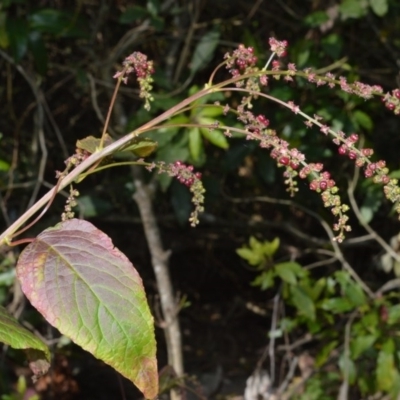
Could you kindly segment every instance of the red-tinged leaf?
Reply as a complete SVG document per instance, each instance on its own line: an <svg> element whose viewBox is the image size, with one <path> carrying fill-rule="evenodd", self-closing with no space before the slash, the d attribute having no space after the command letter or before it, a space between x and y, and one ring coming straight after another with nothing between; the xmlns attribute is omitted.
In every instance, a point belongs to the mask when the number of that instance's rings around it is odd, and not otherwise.
<svg viewBox="0 0 400 400"><path fill-rule="evenodd" d="M21 283L23 292L43 316L62 333L95 356L109 364L130 380L142 391L146 398L154 398L158 392L157 364L155 355L156 349L153 319L148 306L141 278L128 259L118 249L114 247L110 238L87 221L74 219L61 223L44 231L30 244L23 251L17 264L17 275Z"/></svg>
<svg viewBox="0 0 400 400"><path fill-rule="evenodd" d="M27 350L31 368L36 378L39 377L45 373L46 373L49 368L50 354L48 347L42 341L29 331L18 323L18 321L10 315L8 313L3 307L0 307L0 342L4 343L15 349L22 349Z"/></svg>

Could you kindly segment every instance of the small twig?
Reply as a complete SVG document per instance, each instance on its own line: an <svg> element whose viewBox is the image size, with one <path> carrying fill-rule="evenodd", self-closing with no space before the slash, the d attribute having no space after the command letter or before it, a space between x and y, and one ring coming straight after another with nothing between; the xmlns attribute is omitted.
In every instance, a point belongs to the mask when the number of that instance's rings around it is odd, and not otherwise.
<svg viewBox="0 0 400 400"><path fill-rule="evenodd" d="M280 291L274 297L273 302L274 306L273 307L273 311L270 331L271 335L270 339L268 352L270 360L270 372L271 386L273 386L275 381L275 350L276 330L278 318L278 313L280 297Z"/></svg>
<svg viewBox="0 0 400 400"><path fill-rule="evenodd" d="M38 173L37 174L37 181L35 186L28 204L28 209L32 206L36 200L41 185L43 181L45 169L46 167L47 157L48 153L44 135L43 127L39 125L37 134L38 136L42 155L40 160Z"/></svg>
<svg viewBox="0 0 400 400"><path fill-rule="evenodd" d="M270 334L270 339L268 347L265 347L263 353L257 363L256 371L261 371L262 365L267 357L269 355L270 365L270 369L269 373L271 384L271 388L274 384L275 378L275 333L277 325L279 308L280 292L279 290L278 293L274 296L273 301L273 312L271 322Z"/></svg>
<svg viewBox="0 0 400 400"><path fill-rule="evenodd" d="M349 380L349 376L348 361L350 358L350 345L351 327L356 315L354 312L350 317L346 324L345 328L344 349L344 371L343 381L340 387L338 395L337 400L348 400Z"/></svg>
<svg viewBox="0 0 400 400"><path fill-rule="evenodd" d="M200 14L200 0L195 0L186 4L190 7L190 5L194 7L194 11L192 20L189 26L189 29L184 36L185 36L185 43L180 55L178 65L176 68L175 73L173 78L173 82L176 83L179 79L182 72L183 67L187 65L190 46L193 38L194 32L196 28L196 23L199 18Z"/></svg>
<svg viewBox="0 0 400 400"><path fill-rule="evenodd" d="M355 167L355 168L352 180L349 183L348 191L349 201L352 207L352 209L357 218L359 222L369 234L374 239L380 244L385 251L393 257L396 261L400 262L400 255L396 253L392 247L365 221L362 215L354 196L354 192L359 176L359 171L360 171L359 167Z"/></svg>
<svg viewBox="0 0 400 400"><path fill-rule="evenodd" d="M152 264L156 279L165 326L164 331L165 333L169 365L171 365L178 377L182 377L184 373L183 360L183 355L179 322L177 315L177 305L174 299L173 290L168 265L168 260L170 253L165 251L162 244L160 232L157 223L152 207L152 203L150 195L141 177L141 171L137 168L133 168L134 176L134 182L136 190L133 197L137 204L142 219L144 231L151 255ZM177 390L173 390L170 395L174 399L180 399L181 397Z"/></svg>
<svg viewBox="0 0 400 400"><path fill-rule="evenodd" d="M302 346L305 344L317 339L317 337L312 336L312 334L311 333L307 333L303 338L301 338L294 342L288 345L282 345L278 346L277 350L279 351L283 351L290 352L297 348L298 347Z"/></svg>
<svg viewBox="0 0 400 400"><path fill-rule="evenodd" d="M44 126L44 112L42 104L41 97L39 90L36 84L26 72L23 67L15 62L15 60L6 53L0 49L0 56L4 58L9 64L14 65L17 70L23 77L29 85L36 100L37 108L37 121L36 119L37 132L39 136L39 141L42 154L41 160L38 173L38 178L30 200L28 204L28 208L30 208L34 202L37 196L42 180L43 180L44 170L47 158L47 149L44 137L43 124Z"/></svg>
<svg viewBox="0 0 400 400"><path fill-rule="evenodd" d="M97 97L96 84L94 79L91 73L87 72L87 76L89 80L91 92L91 99L92 105L94 109L98 119L103 125L105 121L105 119L103 114L101 111L97 101Z"/></svg>
<svg viewBox="0 0 400 400"><path fill-rule="evenodd" d="M291 362L290 365L289 370L284 380L280 386L277 392L278 396L283 394L286 390L293 378L298 362L298 358L296 357L294 357Z"/></svg>
<svg viewBox="0 0 400 400"><path fill-rule="evenodd" d="M376 291L375 296L378 297L382 295L383 293L396 289L400 288L400 278L395 278L397 279L393 279L387 282Z"/></svg>

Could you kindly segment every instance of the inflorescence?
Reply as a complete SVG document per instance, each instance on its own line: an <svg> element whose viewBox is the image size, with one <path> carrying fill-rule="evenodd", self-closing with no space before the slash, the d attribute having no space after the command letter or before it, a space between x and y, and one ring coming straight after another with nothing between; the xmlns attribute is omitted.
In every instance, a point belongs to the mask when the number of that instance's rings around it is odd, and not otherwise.
<svg viewBox="0 0 400 400"><path fill-rule="evenodd" d="M247 95L243 96L240 104L235 110L225 107L224 112L234 111L239 121L244 124L247 140L258 140L261 147L271 149L271 157L276 160L277 164L285 169L284 176L290 194L294 195L297 190L296 178L308 179L310 189L320 194L322 198L324 206L331 209L332 214L337 217L337 221L334 225L334 230L338 232L336 239L340 242L344 239L344 233L351 230L346 213L349 209L348 205L342 203L338 194L339 190L329 172L323 170L323 163L307 163L304 155L297 149L291 149L288 142L278 137L276 131L269 128L269 120L263 115L255 115L251 112L253 100L262 94L262 88L268 85L268 76L272 75L275 80L283 77L285 81L292 81L295 76L306 79L317 86L328 85L331 89L338 85L342 91L367 99L377 96L382 96L386 107L396 114L400 114L400 88L384 95L382 87L375 85L370 85L359 82L348 83L345 77L336 78L330 71L321 77L309 68L298 72L294 63L288 63L287 70L283 70L280 60L272 60L270 72L265 67L261 70L256 66L257 60L253 48L241 45L235 50L225 55L225 65L235 82L236 87L244 89ZM373 163L370 159L373 154L373 149L363 149L356 146L359 139L357 134L353 133L347 136L341 131L335 131L321 122L322 118L316 115L311 117L301 111L299 106L290 101L285 103L278 99L274 99L279 103L284 105L291 110L294 114L298 114L305 118L307 127L318 126L323 134L333 136L333 141L338 147L339 154L344 155L355 162L356 166L364 168L364 175L368 178L372 177L375 183L383 183L385 196L395 204L395 209L400 215L400 192L397 179L390 179L388 169L383 159ZM287 54L287 42L269 38L271 52L281 58ZM228 128L225 133L230 137L230 132ZM264 96L270 99L275 100L270 96Z"/></svg>
<svg viewBox="0 0 400 400"><path fill-rule="evenodd" d="M310 68L298 71L295 64L288 62L286 70L282 69L281 59L286 56L288 43L270 38L269 43L272 54L265 66L261 70L257 65L258 60L253 48L241 45L231 53L224 54L224 63L231 76L225 85L219 84L220 89L234 82L237 91L244 93L239 105L234 109L227 105L223 107L224 113L233 112L244 127L243 131L248 140L257 140L262 148L270 149L271 156L284 171L285 182L291 195L298 191L296 178L307 179L311 190L320 194L325 207L329 208L337 220L333 228L337 233L336 240L342 242L345 232L351 231L346 213L350 208L341 202L337 187L329 172L325 171L322 163L307 163L305 155L295 148L291 148L288 142L277 135L276 131L270 128L270 122L264 114L254 115L252 102L260 96L275 101L291 110L294 114L302 116L307 127L317 126L324 135L331 135L340 155L345 156L354 161L357 167L363 168L365 177L372 178L375 183L381 183L387 198L395 204L395 209L400 215L400 190L397 179L391 179L384 160L372 161L373 149L358 147L359 137L355 132L348 135L341 131L336 131L322 122L322 118L317 115L310 116L304 113L299 106L290 101L286 102L263 93L263 89L269 84L269 77L279 80L282 76L284 81L291 82L296 77L305 79L318 87L325 85L331 88L338 86L342 91L367 99L377 96L381 96L385 106L396 114L400 114L400 88L385 94L380 86L357 82L349 83L345 77L336 77L330 72L320 76ZM191 226L197 226L199 213L203 212L204 192L200 173L195 173L192 166L177 161L171 164L162 162L146 164L149 170L157 169L159 173L166 173L188 187L193 196L192 201L195 207L190 218ZM145 108L150 109L151 93L154 69L152 61L148 61L146 56L139 52L134 52L123 61L123 69L113 76L126 84L130 73L135 73L140 86L140 97L145 100ZM85 159L88 155L81 151L77 153L66 161L68 169L77 165ZM72 190L67 205L65 217L69 218L71 208L76 203L74 197L78 194ZM225 136L231 136L230 127L225 127ZM274 56L278 56L279 60L273 60Z"/></svg>
<svg viewBox="0 0 400 400"><path fill-rule="evenodd" d="M145 100L145 109L150 111L150 102L153 101L153 97L151 94L153 80L152 75L154 72L154 68L153 61L148 61L147 56L139 52L134 52L125 59L123 63L124 67L122 71L118 71L114 76L114 78L119 79L127 85L128 76L132 73L136 75L139 85L140 89L140 94L139 96Z"/></svg>
<svg viewBox="0 0 400 400"><path fill-rule="evenodd" d="M165 173L172 177L174 177L181 183L188 187L193 196L192 201L194 208L190 216L189 221L194 228L199 222L198 215L204 211L204 195L205 191L201 179L201 173L195 172L193 166L185 164L177 160L176 162L169 164L162 162L152 163L146 167L151 172L154 168L160 173Z"/></svg>

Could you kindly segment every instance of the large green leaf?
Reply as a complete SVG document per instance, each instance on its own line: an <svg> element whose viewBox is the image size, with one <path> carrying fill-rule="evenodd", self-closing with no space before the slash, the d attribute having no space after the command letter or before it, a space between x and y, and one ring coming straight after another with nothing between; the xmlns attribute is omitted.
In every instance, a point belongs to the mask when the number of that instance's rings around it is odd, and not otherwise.
<svg viewBox="0 0 400 400"><path fill-rule="evenodd" d="M28 47L32 53L36 69L41 75L45 75L47 71L48 60L46 48L40 32L34 31L29 33Z"/></svg>
<svg viewBox="0 0 400 400"><path fill-rule="evenodd" d="M30 24L30 28L39 32L53 34L62 37L87 37L87 29L88 27L83 18L84 14L78 15L65 10L59 10L52 8L41 8L36 11L29 14L28 19Z"/></svg>
<svg viewBox="0 0 400 400"><path fill-rule="evenodd" d="M367 4L365 1L355 0L342 0L341 4L339 6L339 10L341 14L343 19L350 18L355 18L357 19L362 17L367 14Z"/></svg>
<svg viewBox="0 0 400 400"><path fill-rule="evenodd" d="M295 272L291 266L291 262L282 262L284 263L279 263L274 266L275 270L278 276L284 281L288 283L293 285L297 284L297 277Z"/></svg>
<svg viewBox="0 0 400 400"><path fill-rule="evenodd" d="M290 285L290 291L292 299L293 305L298 309L299 313L303 315L311 320L315 320L316 312L314 303L304 290L304 289L299 286Z"/></svg>
<svg viewBox="0 0 400 400"><path fill-rule="evenodd" d="M19 62L25 55L27 50L28 44L28 29L27 24L25 20L20 18L16 19L12 18L8 18L6 21L6 25L7 33L12 54L16 62Z"/></svg>
<svg viewBox="0 0 400 400"><path fill-rule="evenodd" d="M336 297L332 297L334 298L328 298L323 300L320 305L321 309L325 310L326 311L330 311L333 313L339 314L341 313L350 311L354 309L354 307L352 303L346 298Z"/></svg>
<svg viewBox="0 0 400 400"><path fill-rule="evenodd" d="M155 397L158 391L156 348L153 319L148 306L141 278L125 255L114 247L110 238L87 221L73 219L61 223L44 231L30 244L23 251L17 264L17 275L21 283L23 291L30 301L46 319L62 333L91 353L109 364L129 379L149 398Z"/></svg>
<svg viewBox="0 0 400 400"><path fill-rule="evenodd" d="M214 128L210 128L202 126L200 128L202 135L214 145L223 149L226 149L230 146L226 137L222 132L222 131ZM215 124L216 122L213 118L199 117L198 122L203 125L207 125L211 126Z"/></svg>
<svg viewBox="0 0 400 400"><path fill-rule="evenodd" d="M48 368L49 368L50 354L48 347L42 341L29 331L18 323L18 321L7 312L4 308L0 306L0 342L4 343L15 349L21 349L28 350L28 357L30 360L30 366L36 377L39 376L47 372Z"/></svg>
<svg viewBox="0 0 400 400"><path fill-rule="evenodd" d="M149 16L149 11L142 7L140 6L135 5L131 6L128 6L125 11L121 14L118 20L119 23L124 24L130 24L138 20L146 17Z"/></svg>
<svg viewBox="0 0 400 400"><path fill-rule="evenodd" d="M202 36L194 51L190 65L191 74L195 74L199 70L207 66L213 55L219 40L220 35L219 31L215 30L211 30Z"/></svg>
<svg viewBox="0 0 400 400"><path fill-rule="evenodd" d="M189 144L190 154L194 161L196 161L200 159L200 157L204 151L203 148L203 144L199 128L198 127L194 127L189 130Z"/></svg>
<svg viewBox="0 0 400 400"><path fill-rule="evenodd" d="M376 372L377 384L379 390L388 391L392 389L399 375L398 371L395 365L394 359L394 355L395 347L392 339L389 339L383 344L378 356Z"/></svg>
<svg viewBox="0 0 400 400"><path fill-rule="evenodd" d="M373 11L377 16L382 17L386 15L388 11L388 1L386 0L369 0L370 5Z"/></svg>
<svg viewBox="0 0 400 400"><path fill-rule="evenodd" d="M352 353L352 358L356 360L359 356L367 350L371 348L377 339L377 335L358 335L354 337L353 337L350 344Z"/></svg>

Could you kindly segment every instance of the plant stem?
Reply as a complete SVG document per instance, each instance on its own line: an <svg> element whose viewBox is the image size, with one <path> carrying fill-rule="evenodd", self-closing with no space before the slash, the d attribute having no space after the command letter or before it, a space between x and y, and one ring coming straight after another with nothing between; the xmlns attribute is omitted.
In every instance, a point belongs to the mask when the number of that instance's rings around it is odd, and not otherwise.
<svg viewBox="0 0 400 400"><path fill-rule="evenodd" d="M184 372L181 333L178 316L178 306L175 300L168 265L168 261L170 252L164 250L159 229L152 206L152 202L149 187L144 184L141 172L137 167L133 167L134 181L136 190L133 197L138 206L142 221L145 234L150 251L152 264L156 279L164 321L163 322L168 358L168 364L172 366L177 376L182 377ZM177 390L171 390L171 400L177 400L182 398Z"/></svg>

